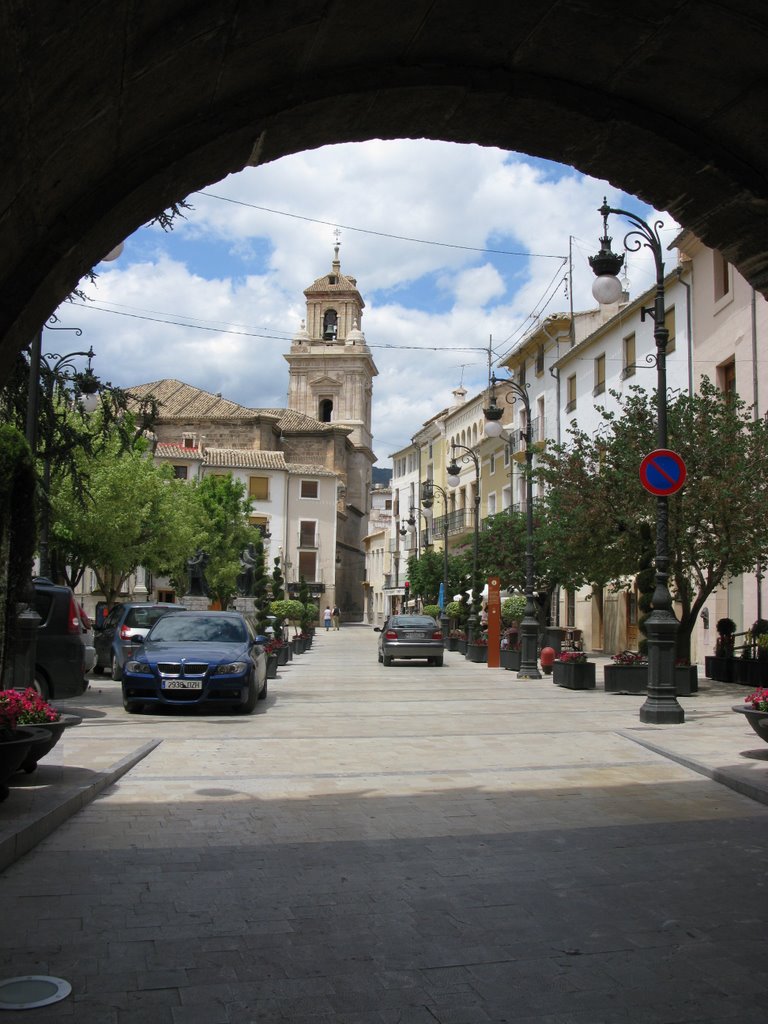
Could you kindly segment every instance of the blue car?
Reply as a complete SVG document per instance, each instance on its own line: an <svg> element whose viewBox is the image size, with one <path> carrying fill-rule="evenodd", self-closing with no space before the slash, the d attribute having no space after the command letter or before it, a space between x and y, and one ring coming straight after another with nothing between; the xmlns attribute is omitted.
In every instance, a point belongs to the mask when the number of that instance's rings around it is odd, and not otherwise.
<svg viewBox="0 0 768 1024"><path fill-rule="evenodd" d="M136 643L134 656L124 664L122 683L123 703L126 711L136 713L146 706L176 707L207 704L229 706L232 710L245 714L252 713L258 700L267 697L267 657L263 647L266 638L257 636L243 615L233 612L202 612L180 611L158 619L144 638Z"/></svg>

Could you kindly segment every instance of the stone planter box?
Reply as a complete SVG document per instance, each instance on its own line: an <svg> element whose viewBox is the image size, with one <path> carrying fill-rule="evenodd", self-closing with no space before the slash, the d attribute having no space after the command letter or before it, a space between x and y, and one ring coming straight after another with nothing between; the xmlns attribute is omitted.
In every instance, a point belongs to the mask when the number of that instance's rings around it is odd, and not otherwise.
<svg viewBox="0 0 768 1024"><path fill-rule="evenodd" d="M514 650L502 649L500 652L500 667L506 670L514 671L518 671L520 667L520 651Z"/></svg>
<svg viewBox="0 0 768 1024"><path fill-rule="evenodd" d="M487 654L488 652L487 645L469 644L468 643L466 653L466 660L476 663L487 663Z"/></svg>
<svg viewBox="0 0 768 1024"><path fill-rule="evenodd" d="M467 649L467 640L458 640L456 646L456 651L462 655L466 655Z"/></svg>
<svg viewBox="0 0 768 1024"><path fill-rule="evenodd" d="M768 659L759 658L753 659L734 658L729 660L733 663L733 681L748 686L757 688L768 686Z"/></svg>
<svg viewBox="0 0 768 1024"><path fill-rule="evenodd" d="M553 683L564 688L575 689L592 689L596 687L595 666L594 662L586 662L580 663L555 661L553 667Z"/></svg>
<svg viewBox="0 0 768 1024"><path fill-rule="evenodd" d="M444 647L447 651L454 652L457 650L458 638L454 637L446 637L444 640Z"/></svg>
<svg viewBox="0 0 768 1024"><path fill-rule="evenodd" d="M606 665L604 671L604 686L606 692L632 694L642 694L647 693L648 681L648 665ZM697 666L675 667L675 688L677 696L687 696L698 691L698 685Z"/></svg>
<svg viewBox="0 0 768 1024"><path fill-rule="evenodd" d="M736 671L735 659L731 657L705 656L705 677L717 681L729 682L734 682Z"/></svg>

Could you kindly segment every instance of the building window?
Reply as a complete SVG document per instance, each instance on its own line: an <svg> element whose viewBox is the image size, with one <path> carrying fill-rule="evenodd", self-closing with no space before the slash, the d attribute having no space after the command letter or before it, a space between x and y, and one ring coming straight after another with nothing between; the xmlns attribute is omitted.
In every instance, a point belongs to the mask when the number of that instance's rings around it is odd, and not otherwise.
<svg viewBox="0 0 768 1024"><path fill-rule="evenodd" d="M249 479L249 499L254 500L269 501L269 477L259 476L251 476Z"/></svg>
<svg viewBox="0 0 768 1024"><path fill-rule="evenodd" d="M730 293L730 267L728 262L719 251L713 250L714 295L716 303Z"/></svg>
<svg viewBox="0 0 768 1024"><path fill-rule="evenodd" d="M537 422L535 425L535 433L534 440L543 441L546 439L545 430L545 400L543 396L538 398L537 403Z"/></svg>
<svg viewBox="0 0 768 1024"><path fill-rule="evenodd" d="M187 435L186 433L183 437L182 446L185 448L195 448L195 439L194 435Z"/></svg>
<svg viewBox="0 0 768 1024"><path fill-rule="evenodd" d="M676 334L675 307L672 307L665 312L665 316L664 325L668 332L668 339L666 349L667 355L675 351L676 345Z"/></svg>
<svg viewBox="0 0 768 1024"><path fill-rule="evenodd" d="M325 398L320 400L318 408L318 419L322 422L328 423L332 421L333 404L333 400L329 398Z"/></svg>
<svg viewBox="0 0 768 1024"><path fill-rule="evenodd" d="M576 409L577 401L576 379L576 375L574 374L567 378L566 387L566 412L571 412Z"/></svg>
<svg viewBox="0 0 768 1024"><path fill-rule="evenodd" d="M254 528L258 529L263 537L266 538L271 536L269 529L269 517L252 515L249 518L249 525Z"/></svg>
<svg viewBox="0 0 768 1024"><path fill-rule="evenodd" d="M313 548L317 546L316 529L316 522L313 520L309 521L300 521L299 527L300 531L299 538L299 546Z"/></svg>
<svg viewBox="0 0 768 1024"><path fill-rule="evenodd" d="M537 349L535 363L535 371L537 376L541 376L544 372L544 345L540 344Z"/></svg>
<svg viewBox="0 0 768 1024"><path fill-rule="evenodd" d="M495 515L497 511L497 497L495 492L489 494L487 501L488 501L487 514L490 516Z"/></svg>
<svg viewBox="0 0 768 1024"><path fill-rule="evenodd" d="M300 551L298 555L298 565L299 579L303 579L307 582L317 582L316 566L317 560L317 554L313 551Z"/></svg>
<svg viewBox="0 0 768 1024"><path fill-rule="evenodd" d="M524 360L520 365L516 374L518 383L522 386L525 386L526 380L526 364Z"/></svg>
<svg viewBox="0 0 768 1024"><path fill-rule="evenodd" d="M510 445L508 442L504 447L504 451L503 460L505 468L509 467L510 461Z"/></svg>
<svg viewBox="0 0 768 1024"><path fill-rule="evenodd" d="M575 627L575 590L566 590L565 599L566 627Z"/></svg>
<svg viewBox="0 0 768 1024"><path fill-rule="evenodd" d="M718 368L718 374L720 389L727 396L731 396L736 394L736 383L735 360L732 359Z"/></svg>
<svg viewBox="0 0 768 1024"><path fill-rule="evenodd" d="M489 471L491 475L495 473L496 469L496 454L491 454L489 458Z"/></svg>
<svg viewBox="0 0 768 1024"><path fill-rule="evenodd" d="M636 371L636 335L633 333L623 338L623 364L622 377L625 379L634 375Z"/></svg>
<svg viewBox="0 0 768 1024"><path fill-rule="evenodd" d="M318 481L314 480L302 480L301 483L300 496L303 498L308 498L317 499L319 496Z"/></svg>
<svg viewBox="0 0 768 1024"><path fill-rule="evenodd" d="M173 473L175 478L185 480L188 478L188 465L173 465Z"/></svg>
<svg viewBox="0 0 768 1024"><path fill-rule="evenodd" d="M593 395L596 396L605 392L605 355L602 354L594 359L594 384Z"/></svg>

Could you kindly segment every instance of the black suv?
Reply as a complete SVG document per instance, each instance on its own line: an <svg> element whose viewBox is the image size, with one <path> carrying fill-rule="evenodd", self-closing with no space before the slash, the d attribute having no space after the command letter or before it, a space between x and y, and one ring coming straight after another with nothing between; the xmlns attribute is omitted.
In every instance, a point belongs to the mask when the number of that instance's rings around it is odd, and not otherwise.
<svg viewBox="0 0 768 1024"><path fill-rule="evenodd" d="M44 698L66 698L80 695L87 689L86 668L86 632L74 594L69 587L54 584L49 580L39 577L34 580L35 599L34 607L41 619L37 634L35 665L35 687Z"/></svg>

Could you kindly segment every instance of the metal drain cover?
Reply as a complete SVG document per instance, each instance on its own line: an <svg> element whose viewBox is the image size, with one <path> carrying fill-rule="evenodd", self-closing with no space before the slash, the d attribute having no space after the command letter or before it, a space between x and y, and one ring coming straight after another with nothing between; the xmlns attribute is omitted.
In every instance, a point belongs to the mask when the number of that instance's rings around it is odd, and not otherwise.
<svg viewBox="0 0 768 1024"><path fill-rule="evenodd" d="M70 983L63 979L48 976L32 975L0 980L0 1010L19 1010L35 1008L55 1003L67 997L72 991Z"/></svg>

